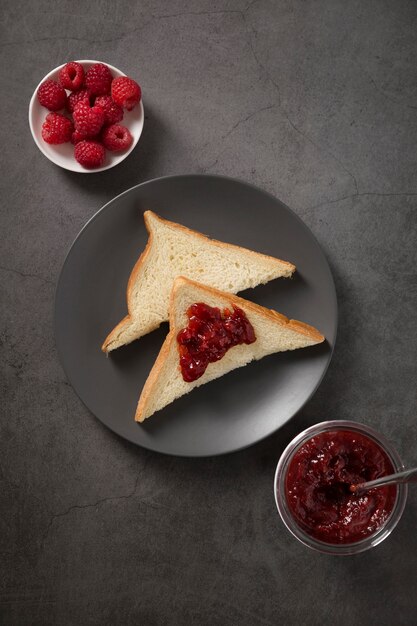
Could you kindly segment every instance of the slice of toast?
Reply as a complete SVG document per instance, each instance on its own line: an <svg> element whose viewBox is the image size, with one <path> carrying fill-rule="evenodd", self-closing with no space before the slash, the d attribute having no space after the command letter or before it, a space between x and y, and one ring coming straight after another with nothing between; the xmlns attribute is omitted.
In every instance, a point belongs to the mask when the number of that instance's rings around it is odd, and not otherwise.
<svg viewBox="0 0 417 626"><path fill-rule="evenodd" d="M213 287L234 293L262 284L279 277L290 277L296 269L293 264L237 246L213 240L197 232L161 218L151 211L145 211L144 216L145 224L149 234L147 246L135 265L129 279L127 289L127 302L128 314L113 330L104 341L102 350L107 353L140 337L154 330L163 322L168 320L169 299L174 280L179 274Z"/></svg>
<svg viewBox="0 0 417 626"><path fill-rule="evenodd" d="M238 297L201 284L179 276L174 283L170 301L170 330L144 386L138 403L135 420L141 422L181 396L200 386L252 361L273 353L307 347L323 342L325 337L313 327L295 320L291 320L279 313ZM177 338L178 333L188 325L187 309L193 304L200 302L223 310L227 308L231 309L234 305L243 310L254 329L256 338L255 343L238 345L229 349L221 360L209 364L204 374L194 382L184 382L179 365L179 352Z"/></svg>

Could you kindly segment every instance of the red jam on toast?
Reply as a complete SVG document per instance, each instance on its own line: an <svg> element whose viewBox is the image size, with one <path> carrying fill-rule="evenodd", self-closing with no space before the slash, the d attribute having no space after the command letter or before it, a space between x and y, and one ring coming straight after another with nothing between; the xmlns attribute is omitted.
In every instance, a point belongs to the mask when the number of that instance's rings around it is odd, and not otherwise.
<svg viewBox="0 0 417 626"><path fill-rule="evenodd" d="M189 321L187 327L180 331L177 336L180 356L180 368L184 381L193 382L202 376L207 368L208 364L221 360L228 350L237 345L254 343L256 339L255 332L244 311L233 305L232 310L225 308L223 312L218 307L211 307L203 303L195 303L188 308L187 313Z"/></svg>

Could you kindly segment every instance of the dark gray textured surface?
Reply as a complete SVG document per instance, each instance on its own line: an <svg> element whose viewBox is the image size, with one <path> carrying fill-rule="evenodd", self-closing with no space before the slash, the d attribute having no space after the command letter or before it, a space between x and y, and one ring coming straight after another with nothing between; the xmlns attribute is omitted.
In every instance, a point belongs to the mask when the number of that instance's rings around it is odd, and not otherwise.
<svg viewBox="0 0 417 626"><path fill-rule="evenodd" d="M307 425L324 418L360 419L382 430L409 463L416 463L416 269L417 199L416 164L417 122L417 4L413 1L244 2L240 1L102 2L3 2L0 71L2 88L1 162L1 355L0 621L5 624L234 624L414 624L416 620L417 493L412 489L405 515L392 537L372 552L341 560L308 552L285 531L275 512L271 488L276 461L290 437ZM57 359L52 332L54 286L67 248L86 220L105 202L124 189L153 176L204 171L242 177L272 192L294 209L313 230L327 254L336 280L340 309L338 342L330 369L316 396L292 422L260 445L229 457L201 460L182 460L145 452L115 437L85 410L66 381ZM79 176L56 169L36 150L27 125L27 105L36 82L53 67L71 58L101 58L139 77L144 89L147 118L140 147L118 168L95 176Z"/></svg>

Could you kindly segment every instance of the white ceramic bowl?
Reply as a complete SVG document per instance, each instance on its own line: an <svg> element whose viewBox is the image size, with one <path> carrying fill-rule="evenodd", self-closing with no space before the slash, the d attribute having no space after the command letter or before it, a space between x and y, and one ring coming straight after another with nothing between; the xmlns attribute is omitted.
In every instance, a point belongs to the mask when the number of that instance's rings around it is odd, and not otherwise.
<svg viewBox="0 0 417 626"><path fill-rule="evenodd" d="M73 144L69 142L57 145L48 144L41 138L42 125L49 111L38 102L37 91L41 83L48 79L58 80L59 71L66 64L63 64L53 70L44 77L36 88L30 101L29 110L29 125L34 140L40 150L50 161L63 168L72 171L86 174L100 172L111 168L122 162L132 151L138 142L141 135L144 123L144 109L142 101L131 112L124 110L124 118L120 123L126 126L131 132L133 139L131 147L123 153L116 153L106 150L106 156L105 163L101 168L87 169L83 167L75 160ZM106 63L115 78L126 75L115 67ZM86 71L92 65L102 61L86 60L79 60Z"/></svg>

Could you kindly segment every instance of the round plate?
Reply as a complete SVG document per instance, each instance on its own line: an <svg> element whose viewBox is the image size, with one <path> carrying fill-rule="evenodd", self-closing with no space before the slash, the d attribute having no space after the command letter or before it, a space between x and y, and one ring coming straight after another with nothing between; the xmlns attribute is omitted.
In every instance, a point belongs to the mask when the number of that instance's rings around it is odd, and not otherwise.
<svg viewBox="0 0 417 626"><path fill-rule="evenodd" d="M55 164L67 170L85 174L97 173L111 168L119 164L130 154L137 144L142 133L144 122L144 109L142 100L132 111L124 111L124 116L121 124L129 129L134 139L129 149L120 153L116 153L106 150L105 164L101 168L86 169L77 162L74 157L74 145L69 142L57 145L48 144L42 138L42 125L49 111L38 102L37 92L41 84L48 79L58 80L59 71L66 65L62 64L50 72L40 81L31 98L29 108L29 125L34 141L42 153ZM77 60L82 65L86 71L93 65L102 61L88 60ZM106 63L115 78L126 75L117 68ZM71 93L67 89L67 94Z"/></svg>
<svg viewBox="0 0 417 626"><path fill-rule="evenodd" d="M328 264L315 238L305 224L287 207L271 195L249 184L220 176L188 175L155 179L132 188L110 201L87 223L75 241L65 261L57 286L55 316L56 341L62 363L69 380L82 401L105 425L124 438L149 449L169 454L185 456L205 456L226 453L246 447L274 432L297 412L316 390L330 362L337 329L337 304L334 284ZM272 355L233 372L184 396L140 425L134 421L135 408L142 388L167 333L168 324L106 357L100 350L107 333L126 315L126 285L131 270L148 239L142 215L146 209L217 239L242 246L296 263L297 269L293 279L279 279L242 293L243 297L315 326L326 336L326 343L306 349Z"/></svg>

